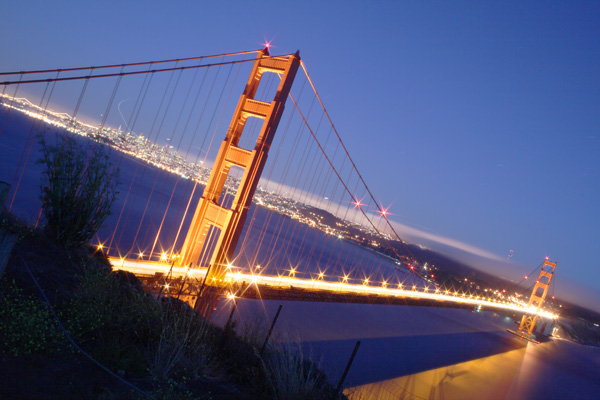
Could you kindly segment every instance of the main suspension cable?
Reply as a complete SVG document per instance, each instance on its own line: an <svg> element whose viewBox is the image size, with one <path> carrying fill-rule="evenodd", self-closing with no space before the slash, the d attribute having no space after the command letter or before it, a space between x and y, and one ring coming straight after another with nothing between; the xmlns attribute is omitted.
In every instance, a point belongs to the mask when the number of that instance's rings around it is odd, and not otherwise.
<svg viewBox="0 0 600 400"><path fill-rule="evenodd" d="M303 61L299 61L311 86L317 98L335 133L347 156L358 176L360 180L363 184L370 197L376 206L378 211L382 214L388 226L389 227L413 260L418 262L416 257L412 253L402 238L398 234L395 229L390 223L385 214L384 211L375 199L371 191L364 180L364 179L358 170L339 134L317 91L308 73ZM399 256L394 248L391 249Z"/></svg>
<svg viewBox="0 0 600 400"><path fill-rule="evenodd" d="M308 122L299 108L299 107L292 95L289 95L304 123L326 159L334 172L338 178L338 180L342 185L347 193L354 199L352 193L335 167L327 155L324 149L317 139L315 134L308 124ZM360 206L359 209L372 227L381 237L388 247L393 251L396 256L400 259L400 256L396 249L392 246L386 238L373 223L364 210ZM415 270L410 270L423 279L423 276ZM361 176L361 179L367 191L371 193L364 182ZM409 253L416 262L416 259L409 250ZM347 150L344 148L348 156ZM400 242L404 243L400 238Z"/></svg>
<svg viewBox="0 0 600 400"><path fill-rule="evenodd" d="M64 72L79 71L93 69L121 68L135 66L151 65L155 64L179 62L200 60L212 58L242 55L253 53L257 53L262 50L251 50L249 51L239 52L215 55L193 57L185 58L150 61L131 63L106 65L100 66L82 67L78 67L58 69L36 70L13 72L0 72L0 76L3 75L32 74L51 73L55 72L57 73Z"/></svg>
<svg viewBox="0 0 600 400"><path fill-rule="evenodd" d="M110 77L124 76L173 71L180 71L197 68L202 68L225 65L230 65L244 63L254 62L254 59L250 59L246 60L238 60L207 64L199 64L195 65L165 68L159 69L133 71L116 73L93 75L84 75L69 77L58 78L36 79L29 80L9 81L0 82L0 85L27 84L34 83L41 83L59 81L67 81L87 79L105 78ZM279 56L264 57L272 59L289 56L290 55L283 55Z"/></svg>

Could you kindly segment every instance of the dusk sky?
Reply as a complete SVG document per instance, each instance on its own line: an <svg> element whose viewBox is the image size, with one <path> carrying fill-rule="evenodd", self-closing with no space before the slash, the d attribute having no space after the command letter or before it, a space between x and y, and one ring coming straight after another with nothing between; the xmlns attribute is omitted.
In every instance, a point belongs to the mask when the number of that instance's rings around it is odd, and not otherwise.
<svg viewBox="0 0 600 400"><path fill-rule="evenodd" d="M547 257L557 262L556 294L600 311L600 263L597 256L600 232L600 2L371 1L219 2L97 1L4 1L0 7L0 71L60 68L199 56L257 49L270 40L273 54L287 54L298 50L343 140L372 191L390 211L406 239L442 250L481 267L493 267L498 275L519 280Z"/></svg>

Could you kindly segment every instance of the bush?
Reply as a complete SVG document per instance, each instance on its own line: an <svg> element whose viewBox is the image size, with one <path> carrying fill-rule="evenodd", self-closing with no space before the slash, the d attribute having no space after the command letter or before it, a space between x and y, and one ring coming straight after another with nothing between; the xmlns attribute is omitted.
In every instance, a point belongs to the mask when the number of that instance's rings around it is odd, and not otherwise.
<svg viewBox="0 0 600 400"><path fill-rule="evenodd" d="M41 134L39 139L43 156L37 162L45 166L41 181L41 195L43 215L46 222L45 229L48 235L57 242L68 246L83 244L89 242L110 214L110 209L116 198L117 176L118 170L112 169L109 159L109 151L100 145L92 147L78 144L75 138L68 134L57 136L57 141L55 145L49 145Z"/></svg>
<svg viewBox="0 0 600 400"><path fill-rule="evenodd" d="M10 283L3 279L0 289L0 346L3 346L8 353L16 357L24 354L45 353L54 353L62 351L67 342L46 305L41 301L33 296L24 294L22 289L18 288L14 280Z"/></svg>
<svg viewBox="0 0 600 400"><path fill-rule="evenodd" d="M62 307L61 316L65 325L77 342L87 348L93 356L113 370L121 369L141 373L148 367L142 351L157 334L157 326L160 320L160 314L156 302L144 292L133 289L123 278L116 274L90 268L81 275L72 299Z"/></svg>

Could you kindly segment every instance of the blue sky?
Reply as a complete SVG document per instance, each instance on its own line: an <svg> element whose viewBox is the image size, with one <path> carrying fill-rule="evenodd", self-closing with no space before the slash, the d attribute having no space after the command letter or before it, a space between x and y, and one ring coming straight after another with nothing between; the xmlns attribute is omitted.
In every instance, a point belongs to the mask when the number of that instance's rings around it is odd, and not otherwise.
<svg viewBox="0 0 600 400"><path fill-rule="evenodd" d="M548 256L557 262L557 293L596 309L600 303L600 267L597 257L600 215L600 2L445 2L409 1L185 2L131 1L127 2L37 1L4 2L0 7L0 71L107 64L205 55L260 48L266 40L271 40L276 54L299 50L316 87L363 176L384 204L390 204L395 221L411 228L403 231L414 240L428 236L432 247L444 241L443 249L516 280ZM510 250L514 252L509 262L503 262Z"/></svg>

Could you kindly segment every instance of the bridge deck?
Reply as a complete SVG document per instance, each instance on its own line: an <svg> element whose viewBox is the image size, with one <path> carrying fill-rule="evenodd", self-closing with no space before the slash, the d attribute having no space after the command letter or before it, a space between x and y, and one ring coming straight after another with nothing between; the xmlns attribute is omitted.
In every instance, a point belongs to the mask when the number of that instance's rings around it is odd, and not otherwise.
<svg viewBox="0 0 600 400"><path fill-rule="evenodd" d="M517 304L505 303L461 295L446 294L432 290L428 291L410 290L350 284L347 283L279 276L273 276L238 272L227 272L226 280L230 287L230 294L251 298L332 302L345 302L379 304L413 305L470 309L476 308L514 311L531 314L536 312ZM206 268L194 269L173 266L166 263L115 258L109 257L114 269L120 269L133 273L144 281L147 286L152 286L153 290L162 294L175 294L191 304L199 292L206 273ZM554 318L553 314L541 312L542 317Z"/></svg>

